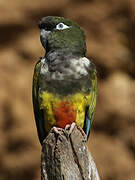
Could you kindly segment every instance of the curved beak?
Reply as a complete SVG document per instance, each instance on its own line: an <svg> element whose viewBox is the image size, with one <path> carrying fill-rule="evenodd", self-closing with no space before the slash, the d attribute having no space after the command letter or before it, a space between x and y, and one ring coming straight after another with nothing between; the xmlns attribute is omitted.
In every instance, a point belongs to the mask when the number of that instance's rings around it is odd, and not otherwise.
<svg viewBox="0 0 135 180"><path fill-rule="evenodd" d="M47 40L48 35L52 32L50 31L46 31L45 29L41 29L40 34L40 39L42 44L44 48L46 48Z"/></svg>

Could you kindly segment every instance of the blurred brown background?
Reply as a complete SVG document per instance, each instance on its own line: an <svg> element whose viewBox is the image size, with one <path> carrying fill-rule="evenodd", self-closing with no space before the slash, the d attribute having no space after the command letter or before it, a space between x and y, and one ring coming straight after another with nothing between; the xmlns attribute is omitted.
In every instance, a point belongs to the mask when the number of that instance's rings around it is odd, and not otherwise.
<svg viewBox="0 0 135 180"><path fill-rule="evenodd" d="M39 57L44 55L44 51L40 43L39 36L39 31L37 24L41 17L49 15L54 15L67 17L77 22L84 30L86 34L87 48L87 57L92 58L96 65L98 70L98 76L99 92L96 115L89 140L88 145L97 165L101 179L106 180L135 180L135 89L135 0L100 0L57 0L53 1L47 0L16 0L10 1L0 0L0 90L0 179L3 180L40 180L40 154L41 148L37 136L33 113L31 93L32 83L32 78L34 66Z"/></svg>

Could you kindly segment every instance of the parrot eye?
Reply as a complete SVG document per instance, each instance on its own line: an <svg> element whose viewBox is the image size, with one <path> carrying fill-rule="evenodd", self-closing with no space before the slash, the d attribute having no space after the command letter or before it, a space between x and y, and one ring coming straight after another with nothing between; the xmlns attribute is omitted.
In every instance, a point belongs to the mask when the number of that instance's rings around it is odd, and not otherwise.
<svg viewBox="0 0 135 180"><path fill-rule="evenodd" d="M69 28L71 27L69 26L68 26L63 23L60 23L56 25L56 29L59 30L63 30Z"/></svg>

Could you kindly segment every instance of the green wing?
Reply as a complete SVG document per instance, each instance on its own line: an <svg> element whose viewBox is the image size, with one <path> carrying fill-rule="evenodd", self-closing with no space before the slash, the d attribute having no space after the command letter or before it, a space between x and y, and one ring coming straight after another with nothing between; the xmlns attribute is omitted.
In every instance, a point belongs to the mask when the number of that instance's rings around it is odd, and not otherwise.
<svg viewBox="0 0 135 180"><path fill-rule="evenodd" d="M35 66L33 78L33 86L32 91L33 101L33 105L35 118L37 130L39 139L41 144L42 144L42 143L45 138L47 134L45 131L44 124L44 117L43 112L40 108L39 99L38 101L39 85L39 76L41 64L40 59Z"/></svg>
<svg viewBox="0 0 135 180"><path fill-rule="evenodd" d="M87 141L90 133L90 131L91 125L93 120L96 106L97 92L97 74L95 66L93 64L92 70L90 70L91 85L90 90L91 98L89 104L90 105L86 107L85 116L84 126L83 129L87 137Z"/></svg>

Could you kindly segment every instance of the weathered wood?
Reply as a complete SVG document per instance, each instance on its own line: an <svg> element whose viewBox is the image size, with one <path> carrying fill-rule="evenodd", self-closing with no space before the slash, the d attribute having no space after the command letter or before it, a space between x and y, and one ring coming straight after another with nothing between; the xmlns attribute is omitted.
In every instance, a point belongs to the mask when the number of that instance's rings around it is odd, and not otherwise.
<svg viewBox="0 0 135 180"><path fill-rule="evenodd" d="M88 150L88 149L85 142L83 141L84 139L80 131L77 127L75 127L70 137L68 137L68 132L64 130L60 131L60 135L57 135L51 130L49 134L46 139L45 139L42 147L41 164L41 180L99 180L98 172L92 157Z"/></svg>

